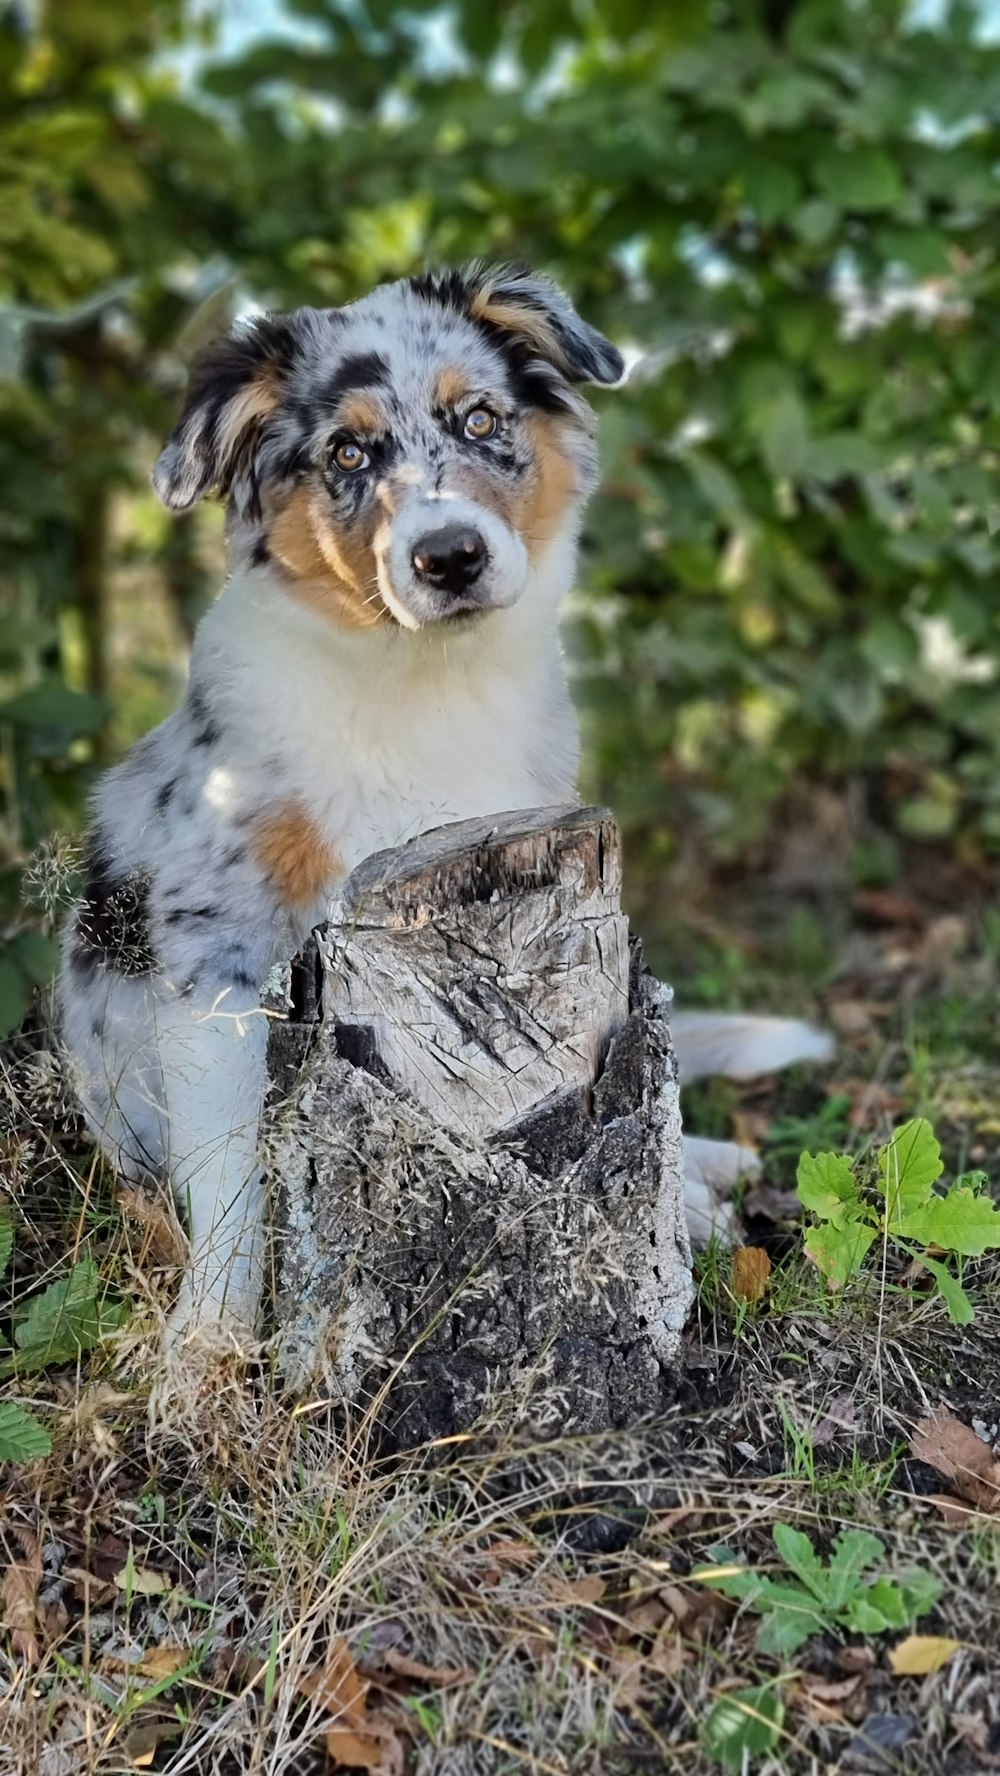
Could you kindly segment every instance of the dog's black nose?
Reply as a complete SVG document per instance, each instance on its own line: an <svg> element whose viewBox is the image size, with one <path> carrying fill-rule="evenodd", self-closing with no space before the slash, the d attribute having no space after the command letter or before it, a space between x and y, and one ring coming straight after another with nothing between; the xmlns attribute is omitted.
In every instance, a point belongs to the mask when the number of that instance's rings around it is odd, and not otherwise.
<svg viewBox="0 0 1000 1776"><path fill-rule="evenodd" d="M483 539L475 530L458 525L449 525L426 533L415 542L411 557L413 568L419 579L436 588L457 596L468 590L479 577L486 562L486 549Z"/></svg>

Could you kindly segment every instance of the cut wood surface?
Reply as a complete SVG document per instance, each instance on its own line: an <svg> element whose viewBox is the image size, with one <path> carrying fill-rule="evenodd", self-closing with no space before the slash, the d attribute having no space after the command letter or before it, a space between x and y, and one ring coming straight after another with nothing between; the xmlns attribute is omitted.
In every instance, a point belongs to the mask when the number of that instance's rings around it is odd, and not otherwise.
<svg viewBox="0 0 1000 1776"><path fill-rule="evenodd" d="M398 1442L452 1434L490 1416L543 1434L628 1423L662 1406L692 1290L683 1208L679 1107L664 993L645 971L621 910L621 845L614 819L602 810L561 807L462 822L368 859L346 882L319 942L325 973L320 1033L276 1128L273 1170L279 1193L279 1325L286 1366L302 1375L317 1371L356 1408L372 1403Z"/></svg>

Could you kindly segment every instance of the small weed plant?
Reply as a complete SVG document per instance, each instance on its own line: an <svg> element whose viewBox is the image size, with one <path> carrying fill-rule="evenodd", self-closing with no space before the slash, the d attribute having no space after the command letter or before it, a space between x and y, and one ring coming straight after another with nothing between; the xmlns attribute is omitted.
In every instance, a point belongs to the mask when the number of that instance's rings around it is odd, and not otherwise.
<svg viewBox="0 0 1000 1776"><path fill-rule="evenodd" d="M910 1566L890 1575L880 1570L887 1550L881 1539L867 1531L848 1529L836 1538L829 1561L823 1562L808 1536L786 1524L776 1524L772 1534L782 1570L777 1577L745 1567L725 1547L715 1550L718 1564L695 1571L692 1577L760 1615L756 1641L760 1652L781 1657L793 1655L811 1635L822 1632L875 1634L907 1627L935 1606L943 1586L932 1573ZM743 1772L749 1759L773 1748L781 1736L784 1708L775 1686L763 1685L728 1694L713 1706L702 1727L702 1744L707 1753L729 1770Z"/></svg>
<svg viewBox="0 0 1000 1776"><path fill-rule="evenodd" d="M801 1155L797 1176L799 1199L817 1220L805 1233L805 1248L831 1288L840 1289L858 1275L873 1244L892 1244L919 1262L933 1278L953 1321L967 1325L974 1319L974 1308L961 1282L961 1261L1000 1247L1000 1211L985 1190L985 1175L976 1171L960 1177L944 1194L934 1190L943 1170L940 1147L927 1120L919 1117L904 1124L874 1156L855 1158L830 1152ZM958 1277L950 1266L957 1259Z"/></svg>
<svg viewBox="0 0 1000 1776"><path fill-rule="evenodd" d="M120 1327L126 1314L123 1306L108 1299L106 1288L94 1259L87 1254L75 1262L67 1274L13 1309L12 1345L0 1337L0 1360L0 1379L43 1371L49 1367L72 1362ZM39 1459L51 1451L51 1439L45 1426L17 1400L0 1400L0 1461L25 1462ZM14 1240L13 1226L9 1217L0 1216L0 1280L6 1273L13 1254Z"/></svg>

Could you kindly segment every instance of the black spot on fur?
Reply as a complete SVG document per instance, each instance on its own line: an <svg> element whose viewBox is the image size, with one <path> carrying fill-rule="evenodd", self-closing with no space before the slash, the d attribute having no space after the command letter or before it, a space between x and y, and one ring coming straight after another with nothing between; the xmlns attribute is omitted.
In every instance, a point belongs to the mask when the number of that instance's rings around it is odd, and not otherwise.
<svg viewBox="0 0 1000 1776"><path fill-rule="evenodd" d="M204 694L198 686L191 686L188 691L187 702L188 713L195 730L192 743L197 747L207 747L213 745L220 738L221 728L213 718ZM184 812L194 812L192 807Z"/></svg>
<svg viewBox="0 0 1000 1776"><path fill-rule="evenodd" d="M165 921L166 925L174 925L189 921L213 919L219 916L220 908L216 905L208 905L195 908L176 908L166 915Z"/></svg>
<svg viewBox="0 0 1000 1776"><path fill-rule="evenodd" d="M348 393L386 386L391 378L387 360L379 353L360 353L346 356L340 363L317 394L317 401L324 406L332 406Z"/></svg>
<svg viewBox="0 0 1000 1776"><path fill-rule="evenodd" d="M239 989L248 991L256 989L258 984L250 973L242 969L233 970L232 979L233 985Z"/></svg>
<svg viewBox="0 0 1000 1776"><path fill-rule="evenodd" d="M238 864L246 859L248 852L247 846L243 844L236 844L227 849L221 860L222 867L227 869Z"/></svg>
<svg viewBox="0 0 1000 1776"><path fill-rule="evenodd" d="M87 888L78 908L71 948L71 959L83 973L92 974L99 968L108 969L125 978L137 978L150 974L157 965L149 933L149 879L138 872L116 875L108 852L98 834L90 842L86 867Z"/></svg>
<svg viewBox="0 0 1000 1776"><path fill-rule="evenodd" d="M174 794L177 784L177 778L173 777L161 786L157 792L155 802L157 812L161 814L165 813Z"/></svg>
<svg viewBox="0 0 1000 1776"><path fill-rule="evenodd" d="M257 567L265 565L272 557L266 536L258 536L253 543L250 554L251 565Z"/></svg>

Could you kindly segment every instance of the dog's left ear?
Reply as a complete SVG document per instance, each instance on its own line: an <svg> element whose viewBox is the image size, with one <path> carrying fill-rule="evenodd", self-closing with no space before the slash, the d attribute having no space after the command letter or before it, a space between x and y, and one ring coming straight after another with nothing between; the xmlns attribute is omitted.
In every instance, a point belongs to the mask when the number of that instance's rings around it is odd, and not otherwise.
<svg viewBox="0 0 1000 1776"><path fill-rule="evenodd" d="M551 279L521 264L493 267L475 264L466 271L471 313L476 320L518 340L531 354L548 362L570 383L587 382L608 387L618 383L624 375L625 361L616 346L579 316L569 299Z"/></svg>
<svg viewBox="0 0 1000 1776"><path fill-rule="evenodd" d="M244 325L208 347L194 362L181 415L154 467L152 478L154 488L170 511L186 511L212 489L232 498L240 508L254 516L259 503L255 457L264 426L280 402L283 382L294 354L294 316L263 316Z"/></svg>

